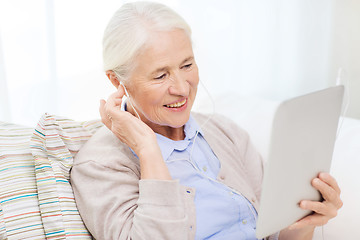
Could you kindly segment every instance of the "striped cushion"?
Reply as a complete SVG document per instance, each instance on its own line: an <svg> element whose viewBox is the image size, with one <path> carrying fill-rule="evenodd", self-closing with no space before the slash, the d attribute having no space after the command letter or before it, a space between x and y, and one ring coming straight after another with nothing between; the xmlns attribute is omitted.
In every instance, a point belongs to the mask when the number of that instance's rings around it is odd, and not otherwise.
<svg viewBox="0 0 360 240"><path fill-rule="evenodd" d="M45 234L48 239L58 239L62 238L75 239L91 239L90 235L86 229L81 219L75 204L74 196L69 181L69 172L73 163L73 158L82 146L102 124L99 120L80 123L66 118L45 114L41 118L31 139L31 149L35 162L35 174L42 222L45 230Z"/></svg>
<svg viewBox="0 0 360 240"><path fill-rule="evenodd" d="M29 142L33 129L6 123L0 121L0 239L45 239L45 234L43 229L38 200L33 158L29 146Z"/></svg>

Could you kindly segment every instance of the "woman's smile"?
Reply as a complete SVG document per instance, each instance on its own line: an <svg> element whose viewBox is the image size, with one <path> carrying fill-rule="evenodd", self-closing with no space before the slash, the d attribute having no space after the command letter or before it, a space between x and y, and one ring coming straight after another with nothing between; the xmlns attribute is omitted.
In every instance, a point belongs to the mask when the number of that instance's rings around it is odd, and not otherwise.
<svg viewBox="0 0 360 240"><path fill-rule="evenodd" d="M187 98L185 98L179 101L174 102L169 104L164 105L165 107L175 110L179 110L184 108L185 106L186 108Z"/></svg>

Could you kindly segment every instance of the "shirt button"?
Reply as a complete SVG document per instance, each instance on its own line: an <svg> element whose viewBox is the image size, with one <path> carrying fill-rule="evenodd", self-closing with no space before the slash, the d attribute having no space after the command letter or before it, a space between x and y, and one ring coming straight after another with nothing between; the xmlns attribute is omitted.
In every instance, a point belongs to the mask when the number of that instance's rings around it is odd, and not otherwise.
<svg viewBox="0 0 360 240"><path fill-rule="evenodd" d="M207 171L207 167L205 166L202 168L205 173Z"/></svg>
<svg viewBox="0 0 360 240"><path fill-rule="evenodd" d="M248 223L247 222L245 219L242 221L242 225L243 223L244 225Z"/></svg>
<svg viewBox="0 0 360 240"><path fill-rule="evenodd" d="M220 179L223 180L225 179L225 176L221 175L223 176L220 176Z"/></svg>

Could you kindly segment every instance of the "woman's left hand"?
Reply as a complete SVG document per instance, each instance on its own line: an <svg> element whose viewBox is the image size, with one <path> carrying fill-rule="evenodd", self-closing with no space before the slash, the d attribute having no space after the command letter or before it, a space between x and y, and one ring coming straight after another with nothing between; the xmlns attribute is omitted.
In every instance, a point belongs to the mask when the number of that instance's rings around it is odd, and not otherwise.
<svg viewBox="0 0 360 240"><path fill-rule="evenodd" d="M292 239L290 240L300 239L298 240L312 239L315 227L325 225L328 221L336 216L339 209L342 207L343 203L340 198L340 189L336 181L330 174L326 173L320 173L318 177L312 180L312 186L320 192L323 198L323 201L319 201L303 200L300 203L300 207L303 209L313 211L313 214L307 216L301 219L287 228L281 231L280 234L279 239L284 240Z"/></svg>
<svg viewBox="0 0 360 240"><path fill-rule="evenodd" d="M339 209L343 206L343 202L340 198L341 191L336 181L330 174L326 173L320 173L318 177L312 180L312 186L320 192L323 198L322 202L317 201L303 200L300 202L300 206L302 209L309 210L313 211L314 213L298 221L289 227L291 229L299 229L308 226L313 226L313 227L325 225L328 221L336 216Z"/></svg>

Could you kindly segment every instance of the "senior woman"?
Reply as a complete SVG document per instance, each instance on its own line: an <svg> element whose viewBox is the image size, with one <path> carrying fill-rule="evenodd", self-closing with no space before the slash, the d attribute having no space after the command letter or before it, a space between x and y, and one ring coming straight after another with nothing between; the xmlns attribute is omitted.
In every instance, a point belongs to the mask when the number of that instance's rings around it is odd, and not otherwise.
<svg viewBox="0 0 360 240"><path fill-rule="evenodd" d="M114 15L106 28L103 41L103 55L106 74L117 91L110 96L107 101L101 100L100 111L103 123L107 126L97 131L76 156L71 173L71 180L80 214L92 235L98 239L255 239L255 226L260 194L263 170L261 158L252 146L246 133L226 118L216 115L210 117L190 112L195 99L199 81L198 70L192 48L190 27L179 15L164 5L147 2L137 2L123 5ZM323 225L331 218L335 216L342 203L339 196L340 190L336 182L329 174L321 173L311 184L323 194L324 202L301 201L300 208L313 210L314 213L279 233L268 238L272 239L311 239L315 226ZM123 95L129 95L126 104L122 103Z"/></svg>

